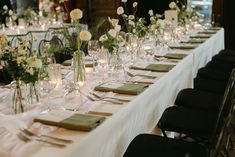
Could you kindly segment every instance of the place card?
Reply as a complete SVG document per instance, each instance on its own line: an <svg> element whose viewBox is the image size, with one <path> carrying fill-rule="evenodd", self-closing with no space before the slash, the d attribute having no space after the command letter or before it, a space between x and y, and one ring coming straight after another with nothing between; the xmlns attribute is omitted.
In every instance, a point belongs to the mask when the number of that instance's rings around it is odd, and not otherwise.
<svg viewBox="0 0 235 157"><path fill-rule="evenodd" d="M148 86L147 84L138 84L126 82L118 82L120 83L114 82L107 82L109 83L104 83L99 85L94 88L94 90L98 91L107 92L112 92L122 94L137 95L144 91Z"/></svg>
<svg viewBox="0 0 235 157"><path fill-rule="evenodd" d="M102 123L105 119L105 117L99 116L88 115L80 114L74 112L62 110L52 110L48 112L40 115L34 119L35 122L39 122L47 125L51 125L60 127L72 130L89 131L93 129Z"/></svg>
<svg viewBox="0 0 235 157"><path fill-rule="evenodd" d="M156 72L167 72L171 70L175 65L171 64L148 64L147 66L143 66L140 64L136 64L132 66L129 68L139 70L144 70Z"/></svg>
<svg viewBox="0 0 235 157"><path fill-rule="evenodd" d="M165 14L165 20L166 20L172 23L173 25L173 26L177 27L178 25L178 14L176 10L166 10L164 14Z"/></svg>

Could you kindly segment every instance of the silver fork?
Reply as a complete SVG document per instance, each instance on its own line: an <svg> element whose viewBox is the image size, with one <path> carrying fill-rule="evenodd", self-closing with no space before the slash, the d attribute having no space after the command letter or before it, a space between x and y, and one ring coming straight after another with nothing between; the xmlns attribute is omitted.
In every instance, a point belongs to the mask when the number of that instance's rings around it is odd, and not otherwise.
<svg viewBox="0 0 235 157"><path fill-rule="evenodd" d="M21 133L18 133L17 136L18 138L25 142L33 141L33 140L41 142L46 143L52 146L55 146L61 148L67 147L65 146L67 145L61 144L56 143L41 139L37 138L31 138Z"/></svg>
<svg viewBox="0 0 235 157"><path fill-rule="evenodd" d="M21 131L27 135L30 136L34 136L39 138L43 137L54 140L61 142L68 143L72 143L73 141L72 140L64 139L60 138L47 135L39 135L35 133L30 131L27 129L20 129L20 131Z"/></svg>

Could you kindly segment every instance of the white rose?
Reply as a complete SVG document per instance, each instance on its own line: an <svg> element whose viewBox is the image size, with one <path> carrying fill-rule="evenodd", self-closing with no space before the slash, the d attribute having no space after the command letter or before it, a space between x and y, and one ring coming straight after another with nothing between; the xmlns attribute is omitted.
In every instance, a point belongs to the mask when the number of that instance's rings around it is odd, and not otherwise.
<svg viewBox="0 0 235 157"><path fill-rule="evenodd" d="M126 3L128 1L126 0L121 0L121 2Z"/></svg>
<svg viewBox="0 0 235 157"><path fill-rule="evenodd" d="M120 15L124 13L124 11L123 7L118 7L117 10L117 14Z"/></svg>
<svg viewBox="0 0 235 157"><path fill-rule="evenodd" d="M136 2L134 2L132 6L133 6L134 9L138 4L137 2Z"/></svg>
<svg viewBox="0 0 235 157"><path fill-rule="evenodd" d="M154 12L153 14L153 10L149 10L148 14L151 16L153 16Z"/></svg>
<svg viewBox="0 0 235 157"><path fill-rule="evenodd" d="M11 10L10 9L8 13L11 17L13 15L13 11Z"/></svg>
<svg viewBox="0 0 235 157"><path fill-rule="evenodd" d="M136 29L133 29L132 32L135 33L136 33Z"/></svg>
<svg viewBox="0 0 235 157"><path fill-rule="evenodd" d="M120 25L116 25L114 29L118 32L121 30L121 26Z"/></svg>
<svg viewBox="0 0 235 157"><path fill-rule="evenodd" d="M83 12L79 9L75 9L70 12L70 16L72 20L78 20L82 18L83 14Z"/></svg>
<svg viewBox="0 0 235 157"><path fill-rule="evenodd" d="M6 5L4 5L3 8L3 10L6 10L4 11L8 10L8 6Z"/></svg>
<svg viewBox="0 0 235 157"><path fill-rule="evenodd" d="M92 35L91 34L89 31L81 31L79 34L79 38L83 41L87 41L91 40Z"/></svg>
<svg viewBox="0 0 235 157"><path fill-rule="evenodd" d="M135 18L134 15L129 15L129 19L132 20L136 19Z"/></svg>
<svg viewBox="0 0 235 157"><path fill-rule="evenodd" d="M108 40L108 39L107 35L102 35L99 39L100 42L104 42Z"/></svg>
<svg viewBox="0 0 235 157"><path fill-rule="evenodd" d="M174 9L176 8L176 3L175 2L171 2L169 5L169 8Z"/></svg>
<svg viewBox="0 0 235 157"><path fill-rule="evenodd" d="M117 35L117 31L114 29L110 29L108 32L108 34L112 36L114 39Z"/></svg>
<svg viewBox="0 0 235 157"><path fill-rule="evenodd" d="M155 18L154 17L150 17L150 21L155 21Z"/></svg>

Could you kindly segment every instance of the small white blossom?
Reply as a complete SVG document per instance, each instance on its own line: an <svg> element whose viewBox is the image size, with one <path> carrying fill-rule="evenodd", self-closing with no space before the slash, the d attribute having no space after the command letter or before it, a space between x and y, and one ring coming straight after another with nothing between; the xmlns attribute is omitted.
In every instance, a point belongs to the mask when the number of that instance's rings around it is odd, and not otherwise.
<svg viewBox="0 0 235 157"><path fill-rule="evenodd" d="M118 19L111 19L109 16L108 19L109 23L110 22L113 27L116 27L114 26L118 25L119 21Z"/></svg>
<svg viewBox="0 0 235 157"><path fill-rule="evenodd" d="M135 16L133 15L129 15L129 19L132 20L136 19L135 18Z"/></svg>
<svg viewBox="0 0 235 157"><path fill-rule="evenodd" d="M120 25L116 25L114 29L118 32L121 30L121 26Z"/></svg>
<svg viewBox="0 0 235 157"><path fill-rule="evenodd" d="M128 24L134 26L135 24L132 20L128 20Z"/></svg>
<svg viewBox="0 0 235 157"><path fill-rule="evenodd" d="M177 6L175 2L171 2L169 5L169 8L174 9L176 9Z"/></svg>
<svg viewBox="0 0 235 157"><path fill-rule="evenodd" d="M138 3L136 2L134 2L132 6L133 6L133 8L137 7Z"/></svg>
<svg viewBox="0 0 235 157"><path fill-rule="evenodd" d="M126 0L121 0L121 2L126 3L128 1Z"/></svg>
<svg viewBox="0 0 235 157"><path fill-rule="evenodd" d="M118 7L117 9L117 13L118 15L122 15L124 12L124 11L123 7Z"/></svg>
<svg viewBox="0 0 235 157"><path fill-rule="evenodd" d="M102 35L99 39L100 42L104 42L108 40L108 39L107 35Z"/></svg>
<svg viewBox="0 0 235 157"><path fill-rule="evenodd" d="M114 38L117 36L117 31L114 29L110 29L108 32L108 34Z"/></svg>
<svg viewBox="0 0 235 157"><path fill-rule="evenodd" d="M13 15L13 11L11 10L10 9L8 13L11 17Z"/></svg>
<svg viewBox="0 0 235 157"><path fill-rule="evenodd" d="M4 11L8 10L8 6L6 5L4 5L3 8L3 10L6 10Z"/></svg>
<svg viewBox="0 0 235 157"><path fill-rule="evenodd" d="M149 10L148 14L151 16L153 16L154 12L153 14L153 10Z"/></svg>

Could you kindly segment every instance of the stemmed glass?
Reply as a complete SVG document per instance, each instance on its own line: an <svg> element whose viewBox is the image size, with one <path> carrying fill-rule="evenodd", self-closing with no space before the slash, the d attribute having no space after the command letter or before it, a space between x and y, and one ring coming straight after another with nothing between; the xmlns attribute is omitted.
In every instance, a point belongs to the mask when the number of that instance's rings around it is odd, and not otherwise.
<svg viewBox="0 0 235 157"><path fill-rule="evenodd" d="M108 50L107 49L101 48L97 55L97 58L98 66L101 70L101 72L104 76L106 71L107 72L106 69L107 71L108 63Z"/></svg>
<svg viewBox="0 0 235 157"><path fill-rule="evenodd" d="M96 40L90 40L88 43L88 49L89 55L93 56L92 57L93 67L93 73L97 72L96 71L95 64L96 66L95 59L96 61L98 51L100 47L99 42Z"/></svg>

